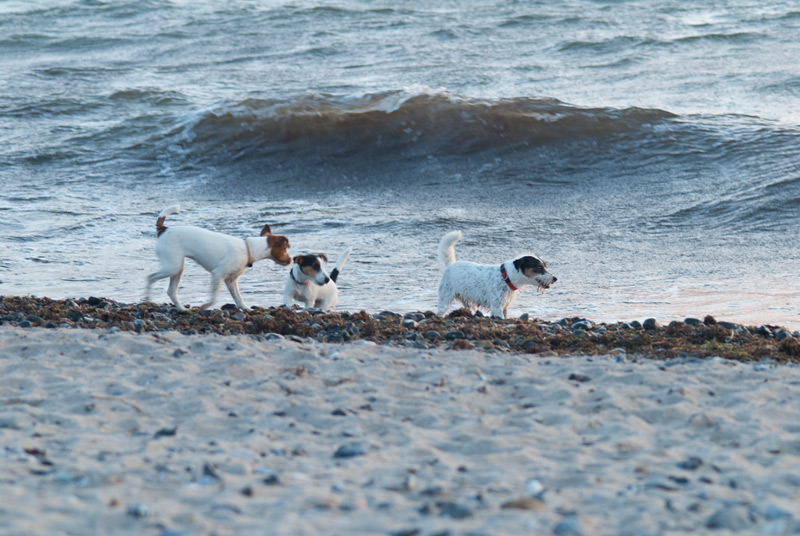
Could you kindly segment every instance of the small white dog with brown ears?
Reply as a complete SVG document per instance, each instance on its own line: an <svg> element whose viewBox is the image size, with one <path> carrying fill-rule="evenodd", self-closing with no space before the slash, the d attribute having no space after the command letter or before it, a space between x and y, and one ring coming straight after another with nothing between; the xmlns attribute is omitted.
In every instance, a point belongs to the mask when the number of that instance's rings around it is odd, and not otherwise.
<svg viewBox="0 0 800 536"><path fill-rule="evenodd" d="M441 239L438 250L438 257L445 268L440 281L438 293L438 314L442 316L452 301L457 299L473 313L480 307L490 309L493 316L506 319L508 315L508 309L520 289L527 285L535 285L541 290L549 288L558 279L547 271L545 263L535 256L528 255L507 261L499 265L483 265L464 261L456 262L454 247L456 242L461 239L462 233L458 230L447 234Z"/></svg>
<svg viewBox="0 0 800 536"><path fill-rule="evenodd" d="M158 216L156 224L157 240L154 248L160 262L160 269L148 276L145 294L145 301L149 301L150 290L153 283L161 279L170 278L167 294L179 311L183 312L187 310L180 302L176 293L184 268L185 258L189 257L211 273L211 289L209 301L200 306L200 311L210 307L216 299L220 284L224 281L237 306L241 309L248 309L238 289L238 279L243 272L255 262L264 259L270 259L283 266L289 265L291 260L287 250L290 241L284 236L271 234L270 225L265 225L258 237L239 238L194 226L184 225L165 227L164 222L166 217L179 211L180 207L176 204L163 210Z"/></svg>

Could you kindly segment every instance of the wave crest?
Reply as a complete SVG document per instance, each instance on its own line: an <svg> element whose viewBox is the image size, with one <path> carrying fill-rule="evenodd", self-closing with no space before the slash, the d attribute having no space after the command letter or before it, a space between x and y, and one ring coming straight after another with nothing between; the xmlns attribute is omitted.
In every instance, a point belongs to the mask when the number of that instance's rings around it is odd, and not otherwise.
<svg viewBox="0 0 800 536"><path fill-rule="evenodd" d="M391 153L395 156L436 156L461 155L490 150L524 150L555 142L588 139L602 140L616 135L633 132L675 116L662 110L634 108L621 109L603 108L583 108L569 105L555 99L526 97L491 100L460 97L444 91L401 91L341 96L312 92L291 99L279 100L252 99L206 111L183 128L180 134L191 147L206 155L209 149L222 150L239 158L247 156L265 156L276 151L307 152L328 156L347 156L357 153Z"/></svg>

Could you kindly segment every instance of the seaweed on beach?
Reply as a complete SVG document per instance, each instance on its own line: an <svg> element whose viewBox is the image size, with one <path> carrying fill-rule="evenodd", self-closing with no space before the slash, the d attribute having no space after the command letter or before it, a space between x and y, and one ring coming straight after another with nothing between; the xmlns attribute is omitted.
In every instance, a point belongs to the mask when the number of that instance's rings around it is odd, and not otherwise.
<svg viewBox="0 0 800 536"><path fill-rule="evenodd" d="M31 297L3 296L0 300L0 324L29 328L100 329L141 333L173 331L189 334L245 335L336 343L365 340L384 345L418 348L463 349L534 354L543 356L619 354L634 358L667 359L685 357L705 358L714 357L744 361L759 361L766 358L778 363L800 362L800 332L792 333L780 326L745 326L717 320L709 315L702 320L689 318L662 326L653 319L637 322L596 323L582 318L565 318L555 322L531 318L527 315L506 320L473 315L466 309L459 309L444 317L428 312L413 312L402 315L387 311L375 314L364 312L329 312L289 309L284 307L241 311L228 304L216 310L179 312L172 306L144 303L127 304L96 297L60 300Z"/></svg>

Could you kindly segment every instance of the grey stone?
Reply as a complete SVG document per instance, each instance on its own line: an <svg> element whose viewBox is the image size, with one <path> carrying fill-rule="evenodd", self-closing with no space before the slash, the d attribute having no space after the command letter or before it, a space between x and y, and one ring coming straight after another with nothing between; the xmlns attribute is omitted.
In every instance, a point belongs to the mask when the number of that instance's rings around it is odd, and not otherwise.
<svg viewBox="0 0 800 536"><path fill-rule="evenodd" d="M405 318L402 322L402 326L405 328L412 329L417 327L418 323L418 322L413 319L409 318Z"/></svg>
<svg viewBox="0 0 800 536"><path fill-rule="evenodd" d="M564 516L560 522L553 528L553 534L557 536L580 536L580 526L578 516L574 514L569 514Z"/></svg>
<svg viewBox="0 0 800 536"><path fill-rule="evenodd" d="M648 318L643 322L642 327L646 330L654 330L660 327L659 323L658 322L655 318Z"/></svg>
<svg viewBox="0 0 800 536"><path fill-rule="evenodd" d="M706 528L715 529L723 529L736 531L746 529L752 524L748 512L743 506L728 506L717 511L708 518L705 523Z"/></svg>
<svg viewBox="0 0 800 536"><path fill-rule="evenodd" d="M703 460L696 456L691 456L688 458L678 463L677 466L678 467L685 470L695 470L699 468L699 467L703 465Z"/></svg>
<svg viewBox="0 0 800 536"><path fill-rule="evenodd" d="M700 319L699 319L691 317L684 319L685 323L692 326L697 326L703 323Z"/></svg>
<svg viewBox="0 0 800 536"><path fill-rule="evenodd" d="M569 375L568 380L573 381L582 382L580 383L591 381L590 377L586 375L578 373L573 373Z"/></svg>
<svg viewBox="0 0 800 536"><path fill-rule="evenodd" d="M452 502L443 502L438 504L439 508L439 512L441 516L456 519L462 519L472 517L472 512L467 506Z"/></svg>
<svg viewBox="0 0 800 536"><path fill-rule="evenodd" d="M366 449L362 443L358 442L353 442L340 446L336 451L333 456L335 458L349 458L354 457L361 456L366 454Z"/></svg>

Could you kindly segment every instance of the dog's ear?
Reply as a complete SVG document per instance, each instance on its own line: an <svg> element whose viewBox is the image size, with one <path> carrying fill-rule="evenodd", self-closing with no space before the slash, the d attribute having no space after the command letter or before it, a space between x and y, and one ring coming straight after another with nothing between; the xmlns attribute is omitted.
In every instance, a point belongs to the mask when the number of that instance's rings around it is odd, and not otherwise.
<svg viewBox="0 0 800 536"><path fill-rule="evenodd" d="M265 224L261 231L259 236L266 236L271 234L271 229L269 225L267 224Z"/></svg>
<svg viewBox="0 0 800 536"><path fill-rule="evenodd" d="M325 261L327 264L328 260L328 259L326 255L322 253L318 254L318 258L319 257Z"/></svg>
<svg viewBox="0 0 800 536"><path fill-rule="evenodd" d="M523 270L523 258L518 258L513 261L513 264L515 268L518 272L522 272Z"/></svg>
<svg viewBox="0 0 800 536"><path fill-rule="evenodd" d="M302 261L303 257L302 255L298 255L293 258L293 262L297 264L300 264Z"/></svg>
<svg viewBox="0 0 800 536"><path fill-rule="evenodd" d="M289 246L289 242L287 238L280 235L275 235L270 234L266 235L267 239L267 244L269 248L273 248L283 246L284 244L287 249Z"/></svg>

